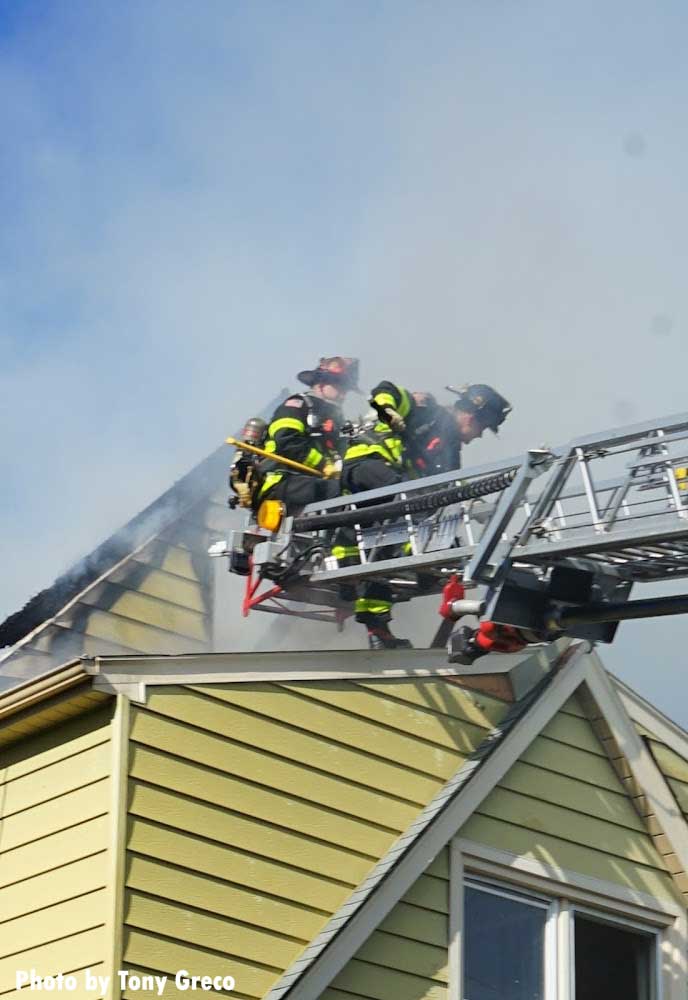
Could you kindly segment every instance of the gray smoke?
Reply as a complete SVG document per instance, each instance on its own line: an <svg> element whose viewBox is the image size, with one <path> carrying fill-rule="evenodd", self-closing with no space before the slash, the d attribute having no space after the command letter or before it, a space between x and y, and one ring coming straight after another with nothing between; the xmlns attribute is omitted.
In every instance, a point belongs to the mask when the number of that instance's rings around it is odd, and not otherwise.
<svg viewBox="0 0 688 1000"><path fill-rule="evenodd" d="M683 264L688 205L685 128L685 7L584 1L565 10L537 0L521 4L383 1L375 4L289 5L157 0L129 6L74 0L30 17L24 4L8 12L0 79L4 98L0 120L13 150L4 167L0 245L2 470L3 569L0 606L8 615L183 475L292 374L328 353L360 355L364 385L390 375L414 388L440 390L447 381L494 383L515 405L502 436L473 444L465 457L467 465L685 407L688 299ZM686 625L627 624L605 660L670 711L688 718L681 653ZM227 641L244 643L241 621Z"/></svg>

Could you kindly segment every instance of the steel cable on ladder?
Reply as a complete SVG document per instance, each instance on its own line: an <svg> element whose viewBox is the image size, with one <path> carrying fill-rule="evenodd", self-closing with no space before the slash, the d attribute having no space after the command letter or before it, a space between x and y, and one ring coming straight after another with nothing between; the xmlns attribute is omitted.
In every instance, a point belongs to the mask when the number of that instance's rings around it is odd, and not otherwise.
<svg viewBox="0 0 688 1000"><path fill-rule="evenodd" d="M513 481L518 470L513 469L469 483L462 484L440 491L424 494L408 499L375 504L354 510L344 511L331 514L307 515L295 518L292 529L295 533L315 531L331 528L359 525L363 526L401 516L431 512L452 504L479 498L505 490Z"/></svg>

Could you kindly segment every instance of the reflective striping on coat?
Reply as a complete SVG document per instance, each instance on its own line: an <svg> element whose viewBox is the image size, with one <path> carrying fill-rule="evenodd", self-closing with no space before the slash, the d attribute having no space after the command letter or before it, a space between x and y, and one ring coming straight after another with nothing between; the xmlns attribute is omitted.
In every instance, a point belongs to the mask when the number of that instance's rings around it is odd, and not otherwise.
<svg viewBox="0 0 688 1000"><path fill-rule="evenodd" d="M392 602L388 600L384 600L379 598L358 598L355 603L355 611L358 613L366 613L374 615L380 615L385 614L391 610L392 606Z"/></svg>
<svg viewBox="0 0 688 1000"><path fill-rule="evenodd" d="M302 433L306 433L306 426L305 422L297 418L289 417L281 417L271 423L269 427L269 435L273 437L282 430L290 429Z"/></svg>

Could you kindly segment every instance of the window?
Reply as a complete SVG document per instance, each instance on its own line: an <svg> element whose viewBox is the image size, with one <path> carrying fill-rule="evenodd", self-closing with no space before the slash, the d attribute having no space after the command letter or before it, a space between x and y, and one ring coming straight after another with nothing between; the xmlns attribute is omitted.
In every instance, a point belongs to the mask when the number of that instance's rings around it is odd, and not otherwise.
<svg viewBox="0 0 688 1000"><path fill-rule="evenodd" d="M559 1000L558 983L569 983L563 994L567 1000L658 1000L655 987L658 934L654 929L616 918L490 883L470 880L464 890L463 951L463 1000Z"/></svg>
<svg viewBox="0 0 688 1000"><path fill-rule="evenodd" d="M465 1000L544 1000L544 978L545 934L548 906L540 902L533 902L481 886L467 886L465 892L465 921L464 930L465 952Z"/></svg>
<svg viewBox="0 0 688 1000"><path fill-rule="evenodd" d="M610 923L576 912L574 919L575 985L575 1000L649 1000L652 979L653 935Z"/></svg>

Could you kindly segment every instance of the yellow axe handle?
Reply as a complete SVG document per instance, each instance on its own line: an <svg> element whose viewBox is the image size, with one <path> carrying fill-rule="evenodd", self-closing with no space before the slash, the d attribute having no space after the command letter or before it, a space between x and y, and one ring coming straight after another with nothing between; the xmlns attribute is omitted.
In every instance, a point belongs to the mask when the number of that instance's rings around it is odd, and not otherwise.
<svg viewBox="0 0 688 1000"><path fill-rule="evenodd" d="M283 457L276 453L272 453L265 450L240 441L230 436L226 439L226 443L233 445L240 449L277 462L301 472L310 474L322 478L324 473L296 461Z"/></svg>

